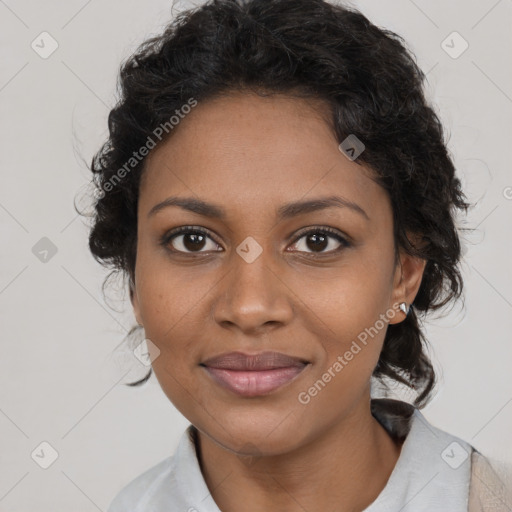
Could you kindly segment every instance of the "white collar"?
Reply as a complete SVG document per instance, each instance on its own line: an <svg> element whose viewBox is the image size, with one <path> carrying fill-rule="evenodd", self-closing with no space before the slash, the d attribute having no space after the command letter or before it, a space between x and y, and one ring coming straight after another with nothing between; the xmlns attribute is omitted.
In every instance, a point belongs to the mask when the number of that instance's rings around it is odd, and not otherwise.
<svg viewBox="0 0 512 512"><path fill-rule="evenodd" d="M456 437L431 425L418 409L414 409L408 434L402 446L400 456L386 485L377 498L364 512L427 512L436 511L467 512L470 480L471 476L471 445Z"/></svg>
<svg viewBox="0 0 512 512"><path fill-rule="evenodd" d="M386 485L377 498L364 512L428 512L443 510L454 512L467 512L471 465L471 445L460 439L431 425L419 410L400 401L384 399L372 399L372 413L392 435L405 437L400 456ZM125 512L129 510L136 512L160 512L164 510L180 510L184 512L221 512L212 497L201 472L194 442L195 428L190 424L180 439L174 456L168 457L139 476L122 489L109 508L107 512ZM410 411L404 416L408 406Z"/></svg>

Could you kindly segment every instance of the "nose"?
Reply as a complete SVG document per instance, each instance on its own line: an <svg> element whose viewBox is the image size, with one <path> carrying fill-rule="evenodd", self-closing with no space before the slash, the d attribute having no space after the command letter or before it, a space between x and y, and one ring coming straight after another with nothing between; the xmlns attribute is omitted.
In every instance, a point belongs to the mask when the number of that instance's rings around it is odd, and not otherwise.
<svg viewBox="0 0 512 512"><path fill-rule="evenodd" d="M293 307L290 299L293 294L282 276L272 263L269 254L269 250L265 249L256 260L249 263L236 253L233 254L230 269L217 288L217 297L213 309L213 315L216 322L224 328L238 329L245 334L265 334L274 329L289 323L293 316Z"/></svg>

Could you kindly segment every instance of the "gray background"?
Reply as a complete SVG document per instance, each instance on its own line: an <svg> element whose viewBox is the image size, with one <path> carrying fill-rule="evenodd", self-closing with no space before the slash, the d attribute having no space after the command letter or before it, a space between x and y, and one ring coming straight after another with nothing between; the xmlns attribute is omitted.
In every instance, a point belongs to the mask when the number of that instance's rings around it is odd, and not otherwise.
<svg viewBox="0 0 512 512"><path fill-rule="evenodd" d="M106 304L100 288L106 273L92 258L87 248L87 226L73 209L73 200L90 191L87 164L106 136L106 118L115 101L117 67L146 36L159 32L171 16L170 1L89 0L47 1L0 0L0 167L1 171L0 206L1 243L0 306L2 353L0 360L0 511L104 511L117 491L137 474L171 454L188 422L170 404L153 376L145 387L132 389L121 385L145 374L145 368L118 347L134 320L126 296L109 289L110 304ZM449 146L470 199L477 202L466 223L477 230L466 237L463 269L466 285L466 305L455 307L446 318L432 319L426 326L440 380L437 396L423 412L433 424L462 438L493 458L512 464L512 381L510 367L512 359L512 276L510 271L512 199L511 151L512 73L510 65L512 1L369 0L353 3L375 23L403 35L429 77L428 91L439 111L450 138ZM42 469L30 455L45 440L58 452L58 459L47 469ZM31 43L42 45L40 34L45 30L58 42L58 49L45 60L31 48ZM44 256L40 251L49 245L46 236L58 252ZM465 44L456 31L470 46L456 58ZM176 12L190 4L175 3ZM44 43L46 51L51 47L48 37Z"/></svg>

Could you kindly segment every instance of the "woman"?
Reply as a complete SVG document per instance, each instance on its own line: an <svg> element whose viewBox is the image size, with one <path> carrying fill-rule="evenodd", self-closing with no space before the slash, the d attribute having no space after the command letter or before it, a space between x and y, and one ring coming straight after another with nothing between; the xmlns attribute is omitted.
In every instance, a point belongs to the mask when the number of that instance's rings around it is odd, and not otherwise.
<svg viewBox="0 0 512 512"><path fill-rule="evenodd" d="M481 454L468 443L429 424L420 411L431 396L436 381L418 319L459 297L463 288L458 266L461 253L454 217L468 206L446 149L439 120L426 101L421 87L424 77L398 36L376 27L357 11L318 0L215 0L179 15L164 33L145 42L121 68L121 100L109 115L110 138L91 163L99 195L89 245L96 259L126 274L139 330L143 328L153 370L166 396L190 422L176 453L129 483L117 496L108 511L180 510L214 512L277 510L436 511L497 510L509 510L506 486ZM400 383L416 393L413 403L372 396L373 384Z"/></svg>

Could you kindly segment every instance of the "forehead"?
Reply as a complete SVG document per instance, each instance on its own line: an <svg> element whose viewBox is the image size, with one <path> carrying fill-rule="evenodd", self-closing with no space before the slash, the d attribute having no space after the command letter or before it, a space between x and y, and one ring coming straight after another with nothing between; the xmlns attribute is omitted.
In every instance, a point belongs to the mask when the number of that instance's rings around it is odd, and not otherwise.
<svg viewBox="0 0 512 512"><path fill-rule="evenodd" d="M140 190L140 208L148 212L153 204L171 195L196 196L225 206L226 210L239 215L241 209L252 212L275 209L275 205L309 198L336 194L358 203L367 211L386 205L387 197L384 191L371 177L371 172L365 167L349 160L338 149L338 143L329 121L330 113L325 103L318 100L296 98L280 95L262 97L253 93L233 93L199 104L179 122L172 135L148 155L145 165L145 174Z"/></svg>

